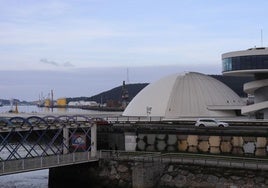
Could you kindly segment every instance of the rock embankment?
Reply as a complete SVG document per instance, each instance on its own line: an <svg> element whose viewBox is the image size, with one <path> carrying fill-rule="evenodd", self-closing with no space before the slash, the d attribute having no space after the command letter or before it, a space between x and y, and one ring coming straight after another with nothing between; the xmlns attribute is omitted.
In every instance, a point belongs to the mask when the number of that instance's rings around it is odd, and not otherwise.
<svg viewBox="0 0 268 188"><path fill-rule="evenodd" d="M164 187L168 188L179 187L200 187L223 188L249 188L268 187L268 172L262 171L258 171L226 168L206 167L194 165L189 165L171 164L164 166L157 164L151 164L152 166L157 165L162 167L160 177L156 179L152 180L154 185L151 187ZM115 186L120 187L133 187L133 178L135 175L133 169L135 166L139 165L138 163L126 162L110 161L106 161L101 163L99 175ZM152 170L147 167L143 164L147 170Z"/></svg>
<svg viewBox="0 0 268 188"><path fill-rule="evenodd" d="M268 171L244 170L240 169L222 168L193 165L172 164L154 163L147 163L126 161L103 160L93 163L86 163L61 167L53 168L49 169L49 187L62 187L64 186L100 188L106 187L113 188L173 188L177 187L198 188L202 187L207 188L259 188L268 187Z"/></svg>

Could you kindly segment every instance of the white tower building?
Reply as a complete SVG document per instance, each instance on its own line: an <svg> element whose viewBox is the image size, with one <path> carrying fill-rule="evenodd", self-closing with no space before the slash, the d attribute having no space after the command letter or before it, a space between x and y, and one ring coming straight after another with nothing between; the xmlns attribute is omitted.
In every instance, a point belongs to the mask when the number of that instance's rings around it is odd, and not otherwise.
<svg viewBox="0 0 268 188"><path fill-rule="evenodd" d="M236 51L222 54L222 62L223 68L222 73L225 75L232 75L243 76L247 75L250 76L254 76L255 80L251 82L244 84L244 90L247 94L254 95L254 103L246 106L242 107L242 114L255 114L257 118L268 119L268 48L261 47L259 48L252 48L247 50L241 51Z"/></svg>

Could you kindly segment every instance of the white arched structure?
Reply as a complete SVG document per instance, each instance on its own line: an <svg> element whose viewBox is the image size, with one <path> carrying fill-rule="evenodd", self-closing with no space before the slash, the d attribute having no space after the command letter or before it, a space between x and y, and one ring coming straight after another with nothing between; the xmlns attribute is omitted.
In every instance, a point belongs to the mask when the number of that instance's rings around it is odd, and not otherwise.
<svg viewBox="0 0 268 188"><path fill-rule="evenodd" d="M235 110L241 110L241 108L244 104L240 97L235 93L231 89L221 82L209 76L200 73L190 72L189 73L175 74L165 77L154 83L150 84L137 94L129 104L123 113L123 116L155 116L167 118L194 117L231 117L236 116Z"/></svg>

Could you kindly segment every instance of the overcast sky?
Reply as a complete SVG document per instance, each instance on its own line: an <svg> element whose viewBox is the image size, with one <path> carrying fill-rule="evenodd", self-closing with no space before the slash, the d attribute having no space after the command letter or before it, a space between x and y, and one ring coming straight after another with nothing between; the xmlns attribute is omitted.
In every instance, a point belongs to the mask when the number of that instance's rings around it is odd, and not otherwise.
<svg viewBox="0 0 268 188"><path fill-rule="evenodd" d="M23 100L35 100L42 91L45 96L52 88L55 93L55 98L60 97L90 96L120 85L123 80L127 80L127 68L128 70L130 83L143 82L152 82L166 75L177 72L194 71L211 74L221 74L221 54L230 51L247 49L256 46L261 46L261 30L263 34L263 46L267 46L267 37L268 30L267 13L268 1L264 0L251 1L247 0L227 0L223 1L207 0L200 1L189 0L185 1L175 0L57 0L0 0L0 97L5 99L16 98Z"/></svg>

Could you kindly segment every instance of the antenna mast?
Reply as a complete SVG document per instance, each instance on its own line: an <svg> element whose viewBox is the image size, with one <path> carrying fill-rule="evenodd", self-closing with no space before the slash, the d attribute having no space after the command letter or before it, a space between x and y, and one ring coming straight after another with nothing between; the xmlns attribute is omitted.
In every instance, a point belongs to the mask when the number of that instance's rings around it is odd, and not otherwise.
<svg viewBox="0 0 268 188"><path fill-rule="evenodd" d="M129 69L127 67L127 83L129 83Z"/></svg>
<svg viewBox="0 0 268 188"><path fill-rule="evenodd" d="M261 47L263 47L263 39L262 28L261 31Z"/></svg>

